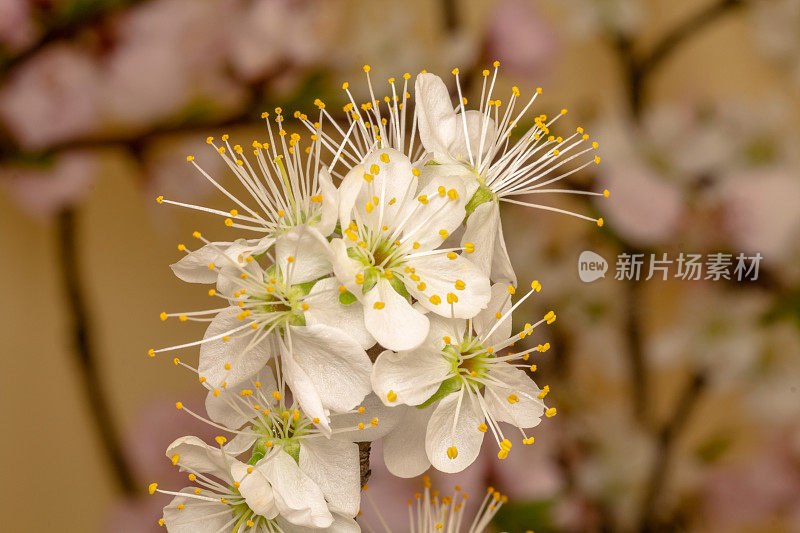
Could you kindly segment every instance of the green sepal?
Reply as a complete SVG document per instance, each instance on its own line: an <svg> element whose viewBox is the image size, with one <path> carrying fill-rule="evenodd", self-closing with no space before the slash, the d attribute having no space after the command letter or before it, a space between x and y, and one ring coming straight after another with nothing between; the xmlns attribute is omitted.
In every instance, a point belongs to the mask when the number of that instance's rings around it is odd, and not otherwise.
<svg viewBox="0 0 800 533"><path fill-rule="evenodd" d="M379 273L378 269L374 268L368 268L363 272L364 278L364 282L362 286L362 294L366 294L368 292L377 284Z"/></svg>
<svg viewBox="0 0 800 533"><path fill-rule="evenodd" d="M299 443L294 440L289 440L284 442L283 446L283 450L287 453L299 464L299 459L300 447Z"/></svg>
<svg viewBox="0 0 800 533"><path fill-rule="evenodd" d="M266 442L262 439L257 440L253 449L252 455L250 459L247 464L253 466L265 456L268 452L268 448L265 443Z"/></svg>
<svg viewBox="0 0 800 533"><path fill-rule="evenodd" d="M396 277L392 277L389 282L393 289L399 294L408 300L410 300L411 297L404 283L400 279Z"/></svg>
<svg viewBox="0 0 800 533"><path fill-rule="evenodd" d="M436 165L440 165L441 164L433 160L429 160L431 161L426 162L424 166Z"/></svg>
<svg viewBox="0 0 800 533"><path fill-rule="evenodd" d="M457 376L449 378L441 383L438 389L428 400L417 406L418 409L426 408L438 400L452 393L460 390L462 386L462 382L461 378Z"/></svg>
<svg viewBox="0 0 800 533"><path fill-rule="evenodd" d="M478 206L494 199L495 195L489 188L481 184L465 207L467 217L473 213Z"/></svg>
<svg viewBox="0 0 800 533"><path fill-rule="evenodd" d="M340 304L347 306L352 304L356 302L357 298L349 291L346 291L339 294L339 300Z"/></svg>

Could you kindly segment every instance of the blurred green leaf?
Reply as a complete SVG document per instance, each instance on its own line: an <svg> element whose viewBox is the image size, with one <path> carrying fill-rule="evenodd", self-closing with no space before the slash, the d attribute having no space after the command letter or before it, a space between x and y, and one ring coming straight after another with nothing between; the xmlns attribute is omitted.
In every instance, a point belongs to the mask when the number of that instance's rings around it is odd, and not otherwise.
<svg viewBox="0 0 800 533"><path fill-rule="evenodd" d="M529 530L538 533L547 533L557 531L552 522L552 510L554 506L554 500L540 500L524 503L516 502L504 504L492 522L498 530L510 533L521 533Z"/></svg>

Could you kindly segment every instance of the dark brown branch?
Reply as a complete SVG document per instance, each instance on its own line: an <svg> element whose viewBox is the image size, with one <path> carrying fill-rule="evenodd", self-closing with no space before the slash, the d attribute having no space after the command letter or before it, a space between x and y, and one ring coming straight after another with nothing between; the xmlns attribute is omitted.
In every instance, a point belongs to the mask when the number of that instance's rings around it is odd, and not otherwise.
<svg viewBox="0 0 800 533"><path fill-rule="evenodd" d="M675 444L686 425L688 419L697 405L707 385L706 373L698 371L693 374L686 385L669 420L665 423L658 435L656 456L643 497L640 517L641 521L640 532L659 531L657 509L658 498L666 481L668 469L675 451Z"/></svg>
<svg viewBox="0 0 800 533"><path fill-rule="evenodd" d="M635 52L633 44L629 37L622 35L614 35L612 39L625 71L628 84L631 113L638 118L647 94L647 85L651 76L680 45L717 20L734 9L745 5L745 0L718 0L703 8L667 33L649 52L639 57Z"/></svg>
<svg viewBox="0 0 800 533"><path fill-rule="evenodd" d="M123 493L131 495L139 492L130 467L125 458L118 435L117 429L102 387L97 354L92 344L91 320L81 286L76 213L73 209L66 209L58 216L58 255L68 311L75 363L83 382L82 390L85 394L95 427L98 433L103 451L115 477L118 487Z"/></svg>
<svg viewBox="0 0 800 533"><path fill-rule="evenodd" d="M646 426L649 419L648 379L647 365L641 330L641 315L643 311L641 288L639 280L624 281L625 287L626 304L625 311L625 324L631 393L633 397L633 403L634 415L639 422Z"/></svg>

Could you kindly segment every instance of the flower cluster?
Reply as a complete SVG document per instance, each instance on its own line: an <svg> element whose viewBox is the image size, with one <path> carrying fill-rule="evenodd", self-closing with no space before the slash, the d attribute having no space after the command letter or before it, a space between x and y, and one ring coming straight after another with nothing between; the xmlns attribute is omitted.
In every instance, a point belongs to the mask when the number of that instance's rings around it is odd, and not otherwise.
<svg viewBox="0 0 800 533"><path fill-rule="evenodd" d="M336 120L319 99L317 119L295 111L299 132L290 133L281 109L265 114L267 139L252 141L252 157L227 137L206 139L238 179L234 187L225 186L204 171L191 155L187 159L230 201L229 209L214 209L159 197L157 201L220 216L235 238L216 242L195 231L200 247L177 246L186 255L171 268L182 281L209 285L209 310L160 314L163 320L208 322L203 339L149 351L150 357L199 346L199 360L196 368L174 356L173 362L194 372L207 392L205 416L178 403L176 407L221 430L214 446L188 435L171 443L166 454L194 485L177 492L149 489L174 495L161 520L169 531L356 531L361 489L359 443L382 438L385 464L396 476L415 477L432 467L444 472L459 472L475 461L486 433L496 442L498 458L506 459L513 445L508 425L521 434L521 443L534 443L527 431L557 411L543 402L550 388L537 386L529 374L537 369L530 355L548 350L549 343L515 349L515 344L557 318L553 311L513 332L512 313L542 286L535 280L516 301L517 281L503 240L500 201L561 212L528 200L537 193L609 194L559 189L556 184L586 166L600 161L582 128L563 138L550 132L557 117L529 113L540 89L525 101L515 86L506 106L494 95L498 64L484 72L479 108L468 110L455 69L458 104L454 107L444 81L426 71L417 76L412 100L407 73L401 83L390 77L388 95L378 100L365 65L370 100L359 104L345 82L344 120ZM435 530L450 508L450 501L421 511ZM476 520L483 530L490 517ZM575 214L601 225L603 220ZM513 130L528 121L524 133Z"/></svg>

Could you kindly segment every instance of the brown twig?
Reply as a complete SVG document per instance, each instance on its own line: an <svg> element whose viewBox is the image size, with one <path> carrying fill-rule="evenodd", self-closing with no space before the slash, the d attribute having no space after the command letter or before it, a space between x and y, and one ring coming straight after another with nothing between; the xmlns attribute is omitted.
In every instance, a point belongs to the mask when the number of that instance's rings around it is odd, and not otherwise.
<svg viewBox="0 0 800 533"><path fill-rule="evenodd" d="M670 418L663 426L658 434L656 455L641 504L640 524L640 532L658 531L658 522L657 509L658 497L665 482L668 469L675 451L675 444L687 422L688 418L694 410L707 385L707 377L704 371L696 371L691 376L682 393Z"/></svg>
<svg viewBox="0 0 800 533"><path fill-rule="evenodd" d="M70 328L76 365L83 380L83 389L107 460L111 467L120 490L125 494L132 495L138 492L134 477L122 449L117 429L104 392L99 370L97 354L92 343L92 323L84 296L80 276L79 252L77 238L77 217L74 209L70 208L61 212L58 219L58 256L61 267L62 281L71 320Z"/></svg>

